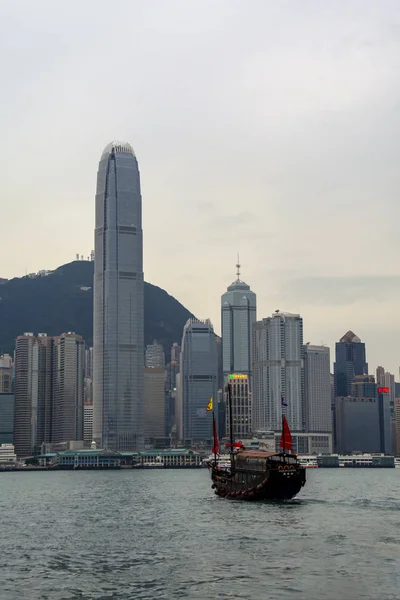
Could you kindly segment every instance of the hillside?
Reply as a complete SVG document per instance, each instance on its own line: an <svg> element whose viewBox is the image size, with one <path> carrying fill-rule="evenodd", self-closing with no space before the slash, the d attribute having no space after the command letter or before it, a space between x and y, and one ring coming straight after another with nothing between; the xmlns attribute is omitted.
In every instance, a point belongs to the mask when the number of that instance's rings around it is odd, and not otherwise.
<svg viewBox="0 0 400 600"><path fill-rule="evenodd" d="M63 332L73 331L83 336L88 345L92 345L93 335L93 262L85 261L76 261L60 267L48 275L29 276L0 281L0 353L13 353L16 337L26 332L43 333L50 335L57 335ZM184 306L162 289L145 282L145 344L152 343L154 338L163 345L167 360L169 357L169 349L173 342L181 342L184 324L192 315Z"/></svg>

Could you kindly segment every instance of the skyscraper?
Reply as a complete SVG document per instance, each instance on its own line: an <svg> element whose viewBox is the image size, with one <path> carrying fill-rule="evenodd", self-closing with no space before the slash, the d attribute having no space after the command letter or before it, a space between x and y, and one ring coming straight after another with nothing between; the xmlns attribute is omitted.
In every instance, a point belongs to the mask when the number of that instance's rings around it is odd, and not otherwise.
<svg viewBox="0 0 400 600"><path fill-rule="evenodd" d="M0 393L6 393L10 394L12 391L12 385L13 363L12 358L7 354L0 356Z"/></svg>
<svg viewBox="0 0 400 600"><path fill-rule="evenodd" d="M304 374L303 351L303 323L300 315L277 311L271 316L253 324L253 366L252 407L253 432L269 430L274 431L281 431L281 420L283 409L289 421L291 429L300 432L305 430L304 413Z"/></svg>
<svg viewBox="0 0 400 600"><path fill-rule="evenodd" d="M84 362L85 358L84 341L82 337L73 333L65 333L57 337L52 337L42 334L25 333L17 338L15 356L15 400L14 423L14 443L18 457L29 456L36 452L40 452L42 444L60 443L83 440Z"/></svg>
<svg viewBox="0 0 400 600"><path fill-rule="evenodd" d="M207 405L210 398L213 397L215 412L217 408L217 391L218 363L216 342L213 327L210 320L200 320L192 318L188 320L184 328L181 348L180 385L180 392L181 396L178 411L178 417L182 420L177 429L182 432L183 439L198 440L210 439L212 435L212 422L211 413L206 412Z"/></svg>
<svg viewBox="0 0 400 600"><path fill-rule="evenodd" d="M229 374L229 383L231 387L232 411L232 415L233 437L237 440L250 437L252 428L251 407L251 393L249 390L249 375L240 373ZM225 414L226 422L226 431L230 434L230 423L229 404L227 401Z"/></svg>
<svg viewBox="0 0 400 600"><path fill-rule="evenodd" d="M221 318L222 340L222 367L226 384L229 373L239 373L251 375L252 365L252 326L256 319L256 295L245 282L240 279L240 265L238 260L237 269L237 279L228 287L226 292L221 297Z"/></svg>
<svg viewBox="0 0 400 600"><path fill-rule="evenodd" d="M11 393L4 393L0 391L0 444L13 444L14 436L14 395Z"/></svg>
<svg viewBox="0 0 400 600"><path fill-rule="evenodd" d="M332 411L330 363L330 352L328 347L306 344L304 347L304 364L305 386L305 424L307 432L319 432L332 433Z"/></svg>
<svg viewBox="0 0 400 600"><path fill-rule="evenodd" d="M170 358L171 362L176 361L179 363L179 359L181 351L181 349L180 345L176 342L175 341L171 347L171 354Z"/></svg>
<svg viewBox="0 0 400 600"><path fill-rule="evenodd" d="M150 367L146 367L144 371L144 431L145 439L165 438L165 401L166 397L165 390L165 372L164 368Z"/></svg>
<svg viewBox="0 0 400 600"><path fill-rule="evenodd" d="M368 374L368 365L366 362L365 344L361 342L360 338L351 331L348 331L336 344L336 360L334 366L335 388L335 397L342 396L342 397L350 395L351 391L351 386L355 376L360 375Z"/></svg>
<svg viewBox="0 0 400 600"><path fill-rule="evenodd" d="M376 382L378 386L380 386L384 387L385 385L385 371L384 367L380 366L378 366L376 370Z"/></svg>
<svg viewBox="0 0 400 600"><path fill-rule="evenodd" d="M58 337L54 338L53 353L52 386L53 390L52 401L52 427L51 442L57 443L83 440L84 400L85 346L82 336L73 333L65 333Z"/></svg>
<svg viewBox="0 0 400 600"><path fill-rule="evenodd" d="M394 411L395 417L395 433L394 431L395 437L395 450L394 450L397 456L400 454L400 398L396 398L395 401Z"/></svg>
<svg viewBox="0 0 400 600"><path fill-rule="evenodd" d="M52 365L52 353L53 339L45 334L34 335L26 332L23 336L19 336L16 341L15 360L15 399L14 422L14 440L15 450L18 457L24 457L31 456L35 450L39 450L43 442L51 442L51 419L52 385L51 375Z"/></svg>
<svg viewBox="0 0 400 600"><path fill-rule="evenodd" d="M84 400L83 423L83 438L85 445L89 446L93 440L93 348L91 347L85 350L85 367L84 390Z"/></svg>
<svg viewBox="0 0 400 600"><path fill-rule="evenodd" d="M142 236L142 204L138 163L131 146L126 143L112 142L105 148L100 161L97 180L96 205L94 298L94 439L99 446L115 450L131 450L141 446L143 442L143 417L144 337L144 294Z"/></svg>
<svg viewBox="0 0 400 600"><path fill-rule="evenodd" d="M165 403L165 435L167 436L171 434L172 430L176 424L176 409L177 387L177 379L179 372L179 362L175 359L166 365L166 375L165 388L166 392Z"/></svg>
<svg viewBox="0 0 400 600"><path fill-rule="evenodd" d="M372 397L335 397L336 407L335 416L336 420L337 452L343 454L349 454L353 452L372 453L391 453L390 406L389 394L379 393Z"/></svg>
<svg viewBox="0 0 400 600"><path fill-rule="evenodd" d="M162 345L157 343L157 340L154 340L152 344L147 345L146 349L145 360L145 366L148 368L153 368L164 369L165 365L165 357L163 347Z"/></svg>

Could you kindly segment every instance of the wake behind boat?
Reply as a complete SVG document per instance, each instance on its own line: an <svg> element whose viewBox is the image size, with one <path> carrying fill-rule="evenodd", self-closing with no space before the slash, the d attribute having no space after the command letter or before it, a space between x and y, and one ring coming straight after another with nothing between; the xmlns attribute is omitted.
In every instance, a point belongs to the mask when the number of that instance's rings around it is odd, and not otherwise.
<svg viewBox="0 0 400 600"><path fill-rule="evenodd" d="M216 433L215 419L213 415L214 443L213 447L214 457L211 468L212 487L217 495L221 497L252 501L261 500L285 500L293 498L305 484L305 470L298 460L296 455L292 454L292 440L289 427L285 416L282 417L282 434L280 442L281 452L269 452L261 450L247 450L239 443L233 442L231 410L232 402L230 385L228 385L228 393L230 424L230 467L224 467L218 463L218 439Z"/></svg>

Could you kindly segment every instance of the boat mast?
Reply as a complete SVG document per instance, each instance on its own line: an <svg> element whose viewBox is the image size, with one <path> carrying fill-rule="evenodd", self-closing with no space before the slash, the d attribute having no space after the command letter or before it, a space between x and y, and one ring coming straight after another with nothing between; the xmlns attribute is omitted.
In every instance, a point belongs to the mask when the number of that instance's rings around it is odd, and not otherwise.
<svg viewBox="0 0 400 600"><path fill-rule="evenodd" d="M217 440L216 438L217 434L215 417L214 408L214 404L213 406L212 416L213 420L213 441L214 461L214 465L216 468L217 464Z"/></svg>
<svg viewBox="0 0 400 600"><path fill-rule="evenodd" d="M227 385L228 399L229 415L230 437L230 449L231 467L231 471L233 470L234 464L234 448L233 425L232 402L232 394L231 385L229 382Z"/></svg>

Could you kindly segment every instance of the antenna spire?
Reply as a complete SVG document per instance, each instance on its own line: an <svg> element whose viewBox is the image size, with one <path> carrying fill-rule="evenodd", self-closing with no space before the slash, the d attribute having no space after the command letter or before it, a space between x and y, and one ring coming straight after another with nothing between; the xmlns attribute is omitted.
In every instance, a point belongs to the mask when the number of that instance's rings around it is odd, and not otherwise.
<svg viewBox="0 0 400 600"><path fill-rule="evenodd" d="M236 266L237 272L236 271L237 276L237 280L241 279L240 278L240 269L241 265L240 264L239 253L237 253L237 262Z"/></svg>

